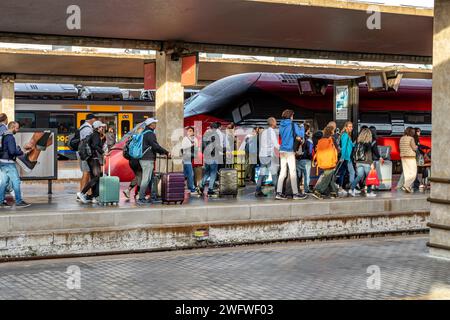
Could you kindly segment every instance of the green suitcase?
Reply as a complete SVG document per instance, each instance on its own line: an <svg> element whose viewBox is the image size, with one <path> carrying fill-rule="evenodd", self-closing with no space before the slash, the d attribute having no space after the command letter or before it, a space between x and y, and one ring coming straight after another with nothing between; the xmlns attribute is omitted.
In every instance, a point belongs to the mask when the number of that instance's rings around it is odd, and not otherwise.
<svg viewBox="0 0 450 320"><path fill-rule="evenodd" d="M118 205L120 198L120 181L119 177L110 176L110 165L108 171L109 171L108 175L105 175L100 178L99 193L99 205Z"/></svg>

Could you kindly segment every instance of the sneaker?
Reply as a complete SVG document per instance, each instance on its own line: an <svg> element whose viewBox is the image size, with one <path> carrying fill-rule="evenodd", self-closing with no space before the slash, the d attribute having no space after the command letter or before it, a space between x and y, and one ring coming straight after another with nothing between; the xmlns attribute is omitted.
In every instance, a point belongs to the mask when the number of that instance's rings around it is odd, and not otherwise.
<svg viewBox="0 0 450 320"><path fill-rule="evenodd" d="M338 195L344 197L348 196L348 192L346 190L342 188L340 188L338 192Z"/></svg>
<svg viewBox="0 0 450 320"><path fill-rule="evenodd" d="M136 205L141 206L147 205L151 204L151 201L144 199L139 199L136 201Z"/></svg>
<svg viewBox="0 0 450 320"><path fill-rule="evenodd" d="M123 191L124 196L128 199L130 199L130 191L131 190L127 189Z"/></svg>
<svg viewBox="0 0 450 320"><path fill-rule="evenodd" d="M275 199L278 200L287 200L287 197L280 193L276 193Z"/></svg>
<svg viewBox="0 0 450 320"><path fill-rule="evenodd" d="M80 192L79 193L78 191L77 196L83 204L87 204L91 201L89 200L88 200L86 195Z"/></svg>
<svg viewBox="0 0 450 320"><path fill-rule="evenodd" d="M323 200L323 197L320 192L315 191L311 193L311 197L312 196L317 199L319 200Z"/></svg>
<svg viewBox="0 0 450 320"><path fill-rule="evenodd" d="M330 197L331 199L335 199L339 197L337 193L333 192L331 194L330 192Z"/></svg>
<svg viewBox="0 0 450 320"><path fill-rule="evenodd" d="M348 194L352 197L356 197L357 193L356 190L350 190Z"/></svg>
<svg viewBox="0 0 450 320"><path fill-rule="evenodd" d="M309 197L305 194L296 194L293 196L293 200L304 200L308 198Z"/></svg>
<svg viewBox="0 0 450 320"><path fill-rule="evenodd" d="M366 197L376 197L376 193L372 192L368 193L367 192Z"/></svg>
<svg viewBox="0 0 450 320"><path fill-rule="evenodd" d="M18 208L25 208L30 206L32 205L22 200L21 202L17 203L16 203L15 207Z"/></svg>
<svg viewBox="0 0 450 320"><path fill-rule="evenodd" d="M204 189L201 187L197 187L197 189L196 190L199 195L202 196L204 195Z"/></svg>
<svg viewBox="0 0 450 320"><path fill-rule="evenodd" d="M98 198L97 197L93 197L95 198L92 198L91 203L94 204L98 204L99 202Z"/></svg>
<svg viewBox="0 0 450 320"><path fill-rule="evenodd" d="M212 191L208 191L207 195L209 196L207 197L217 197L218 196L216 192Z"/></svg>
<svg viewBox="0 0 450 320"><path fill-rule="evenodd" d="M255 193L255 197L258 197L256 198L261 197L267 197L267 195L261 191L259 191Z"/></svg>
<svg viewBox="0 0 450 320"><path fill-rule="evenodd" d="M28 158L28 154L25 154L16 158L16 162L25 172L29 173L33 170L37 163L37 161L30 161Z"/></svg>
<svg viewBox="0 0 450 320"><path fill-rule="evenodd" d="M4 209L8 209L12 207L5 201L2 201L4 202L0 204L0 209L2 208Z"/></svg>

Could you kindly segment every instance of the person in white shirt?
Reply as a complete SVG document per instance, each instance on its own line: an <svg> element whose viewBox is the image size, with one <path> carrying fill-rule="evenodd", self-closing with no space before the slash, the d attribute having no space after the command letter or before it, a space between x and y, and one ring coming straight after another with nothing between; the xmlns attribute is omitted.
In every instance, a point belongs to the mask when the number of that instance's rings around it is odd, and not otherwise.
<svg viewBox="0 0 450 320"><path fill-rule="evenodd" d="M186 127L186 135L183 139L182 144L182 151L183 165L185 178L187 179L187 187L191 193L197 192L194 185L194 174L192 162L195 157L198 147L198 142L195 136L195 132L193 127Z"/></svg>
<svg viewBox="0 0 450 320"><path fill-rule="evenodd" d="M267 120L269 128L263 131L261 135L259 157L260 155L260 172L259 177L257 183L255 197L266 197L267 195L262 192L262 183L265 178L271 173L273 182L276 190L277 186L278 177L279 159L276 152L280 147L277 134L275 130L277 126L277 120L272 117Z"/></svg>

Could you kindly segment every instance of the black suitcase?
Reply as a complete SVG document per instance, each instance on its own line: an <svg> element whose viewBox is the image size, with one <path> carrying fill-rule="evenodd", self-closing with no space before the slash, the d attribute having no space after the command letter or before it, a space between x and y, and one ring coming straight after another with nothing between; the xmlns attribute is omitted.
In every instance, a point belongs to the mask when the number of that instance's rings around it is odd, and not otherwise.
<svg viewBox="0 0 450 320"><path fill-rule="evenodd" d="M236 197L238 194L238 174L236 169L228 168L224 168L219 171L219 196L232 196Z"/></svg>

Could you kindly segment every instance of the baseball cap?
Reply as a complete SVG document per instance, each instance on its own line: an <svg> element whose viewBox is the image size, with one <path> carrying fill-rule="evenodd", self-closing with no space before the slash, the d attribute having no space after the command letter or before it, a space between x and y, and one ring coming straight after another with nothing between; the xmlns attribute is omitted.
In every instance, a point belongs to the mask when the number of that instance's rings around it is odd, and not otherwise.
<svg viewBox="0 0 450 320"><path fill-rule="evenodd" d="M96 129L102 127L106 127L106 124L105 124L100 121L95 121L93 124L93 128Z"/></svg>
<svg viewBox="0 0 450 320"><path fill-rule="evenodd" d="M86 116L86 120L91 120L97 117L93 114L89 114Z"/></svg>
<svg viewBox="0 0 450 320"><path fill-rule="evenodd" d="M145 125L148 126L154 123L156 123L159 121L153 118L149 118L145 120Z"/></svg>

